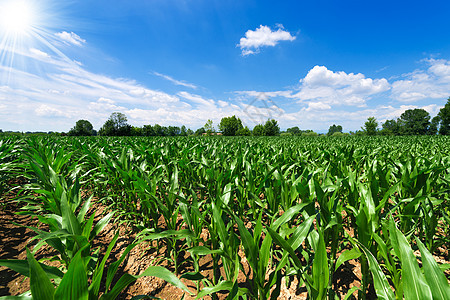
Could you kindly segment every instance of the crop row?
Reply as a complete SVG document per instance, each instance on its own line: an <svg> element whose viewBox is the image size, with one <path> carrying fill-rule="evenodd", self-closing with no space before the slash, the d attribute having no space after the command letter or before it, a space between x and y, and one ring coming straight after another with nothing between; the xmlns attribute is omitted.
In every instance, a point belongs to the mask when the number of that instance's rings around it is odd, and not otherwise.
<svg viewBox="0 0 450 300"><path fill-rule="evenodd" d="M450 265L439 265L433 257L442 249L450 249L450 139L446 137L300 138L47 138L6 138L0 141L0 189L9 190L12 178L21 177L26 183L21 185L18 200L25 204L21 213L35 216L46 229L34 228L37 242L27 260L0 260L1 264L31 278L31 290L27 297L34 299L115 299L122 290L141 276L157 276L199 298L209 295L214 299L225 292L228 299L275 299L279 296L283 277L288 282L295 278L311 299L349 297L357 293L359 299L365 299L370 289L381 299L450 299L450 288L445 273ZM120 265L135 246L144 241L152 241L152 246L165 250L164 257L171 267L152 266L140 275L125 274L120 279L114 278ZM106 262L118 238L117 234L104 254L94 247L95 238L113 218L129 224L136 234L136 241L126 248L119 260L106 267ZM356 260L361 267L361 283L340 296L332 279L345 261ZM60 268L50 267L36 261L33 254L45 244L57 251ZM88 212L94 204L93 197L108 206L108 213L96 223ZM212 276L205 275L199 262L203 256L211 256L214 271ZM196 283L197 291L189 290L180 279ZM238 283L238 274L245 274L247 285L243 286ZM184 273L181 264L190 265L194 271ZM183 261L183 253L190 253L189 257ZM208 240L201 233L208 231Z"/></svg>

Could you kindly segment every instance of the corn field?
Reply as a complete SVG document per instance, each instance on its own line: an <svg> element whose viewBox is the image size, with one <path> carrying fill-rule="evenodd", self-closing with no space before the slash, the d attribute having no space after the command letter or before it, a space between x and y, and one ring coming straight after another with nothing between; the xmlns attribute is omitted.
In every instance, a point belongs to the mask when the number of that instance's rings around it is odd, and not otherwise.
<svg viewBox="0 0 450 300"><path fill-rule="evenodd" d="M449 264L438 263L435 258L442 250L450 250L450 138L444 137L385 137L301 138L289 137L233 138L217 137L139 138L3 137L0 141L0 195L6 195L12 188L21 207L19 214L29 215L39 221L32 244L28 247L26 260L2 259L0 264L30 278L30 291L20 296L7 296L0 299L116 299L125 288L143 276L155 276L184 291L186 297L217 299L278 299L282 285L294 282L307 293L308 299L369 298L375 296L381 299L450 299ZM119 268L133 248L142 243L164 251L162 259L167 265L154 264L138 275L118 273ZM95 246L95 239L110 222L122 224L137 235L135 241L127 246L118 260L108 260L119 236L118 231L105 251ZM361 269L360 283L341 295L333 282L341 267L350 260L356 261ZM40 247L51 247L58 254L50 258L59 262L59 267L53 267L34 257ZM199 262L205 256L211 257L214 272L206 274ZM100 220L95 220L91 210L101 204L108 208ZM243 273L246 284L237 281ZM192 271L185 272L187 264Z"/></svg>

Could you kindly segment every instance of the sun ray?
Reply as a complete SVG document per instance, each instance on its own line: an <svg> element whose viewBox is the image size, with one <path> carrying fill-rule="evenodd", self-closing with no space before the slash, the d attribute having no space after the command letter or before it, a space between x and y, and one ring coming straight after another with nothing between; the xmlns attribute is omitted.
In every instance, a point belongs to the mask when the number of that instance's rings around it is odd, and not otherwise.
<svg viewBox="0 0 450 300"><path fill-rule="evenodd" d="M38 68L37 72L43 75L52 67L52 64L39 63L36 59L36 53L48 54L49 62L63 61L68 65L79 67L76 63L65 55L59 48L61 44L55 34L55 28L62 29L60 25L69 23L73 26L75 22L66 22L69 20L64 19L64 8L66 4L62 4L47 0L0 0L0 66L4 67L0 75L0 85L12 85L14 81L13 70L29 71L34 68Z"/></svg>

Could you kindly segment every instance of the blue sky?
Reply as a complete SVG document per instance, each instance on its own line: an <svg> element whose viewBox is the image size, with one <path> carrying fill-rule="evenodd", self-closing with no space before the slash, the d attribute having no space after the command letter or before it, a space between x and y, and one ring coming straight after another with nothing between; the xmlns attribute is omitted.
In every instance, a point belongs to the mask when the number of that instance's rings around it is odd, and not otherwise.
<svg viewBox="0 0 450 300"><path fill-rule="evenodd" d="M92 1L0 0L0 27L0 128L4 130L37 131L67 131L80 119L88 119L98 130L113 111L126 113L130 124L140 126L146 124L185 125L193 129L202 127L209 118L217 125L222 117L238 115L249 128L271 117L278 121L282 129L294 126L325 133L331 124L341 124L345 131L358 130L367 118L373 116L380 122L400 116L408 108L425 108L433 118L450 95L450 24L448 20L450 1L425 1L224 1L176 0Z"/></svg>

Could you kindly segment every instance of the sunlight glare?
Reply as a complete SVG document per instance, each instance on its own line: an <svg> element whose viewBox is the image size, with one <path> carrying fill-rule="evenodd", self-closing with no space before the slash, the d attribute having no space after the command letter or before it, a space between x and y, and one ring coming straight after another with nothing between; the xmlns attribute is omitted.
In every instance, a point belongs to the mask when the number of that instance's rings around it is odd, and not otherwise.
<svg viewBox="0 0 450 300"><path fill-rule="evenodd" d="M20 34L25 34L32 29L34 16L32 4L30 1L24 0L11 0L9 1L4 1L0 2L0 26L1 30L7 33Z"/></svg>

